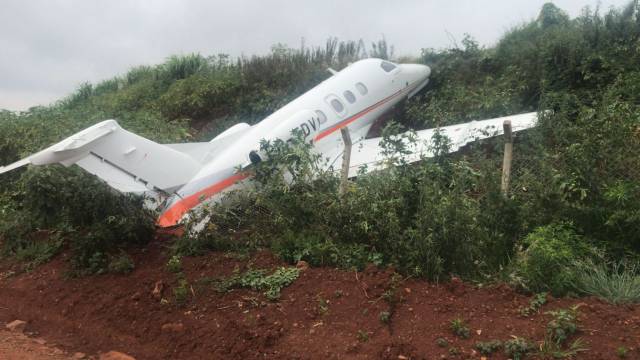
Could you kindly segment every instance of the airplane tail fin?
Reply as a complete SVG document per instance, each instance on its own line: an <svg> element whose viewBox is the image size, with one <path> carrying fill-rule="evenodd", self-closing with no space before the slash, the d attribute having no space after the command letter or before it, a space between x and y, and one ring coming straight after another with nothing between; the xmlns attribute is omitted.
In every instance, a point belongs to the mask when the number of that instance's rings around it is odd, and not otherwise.
<svg viewBox="0 0 640 360"><path fill-rule="evenodd" d="M201 163L189 155L166 145L159 144L123 129L115 120L106 120L79 132L37 153L12 164L0 168L0 174L28 164L43 165L58 163L68 166L75 164L105 181L110 186L121 192L145 193L151 191L172 192L186 183L201 169Z"/></svg>

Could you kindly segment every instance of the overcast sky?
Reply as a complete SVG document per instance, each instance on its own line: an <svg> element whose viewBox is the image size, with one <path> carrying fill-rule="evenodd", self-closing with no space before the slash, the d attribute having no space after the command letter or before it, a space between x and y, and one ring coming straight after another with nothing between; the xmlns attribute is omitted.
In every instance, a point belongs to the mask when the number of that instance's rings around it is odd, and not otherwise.
<svg viewBox="0 0 640 360"><path fill-rule="evenodd" d="M331 36L344 40L365 40L367 44L384 36L394 46L396 55L418 55L421 48L439 48L451 46L452 38L460 41L465 33L469 33L485 46L495 43L504 31L536 17L545 0L328 0L322 1L300 0L275 1L255 0L145 0L0 0L0 109L23 110L35 105L44 105L67 95L84 81L96 82L125 72L133 65L161 63L168 55L195 52L205 55L224 53L233 55L266 53L275 42L298 48L303 37L307 45L321 45ZM554 0L555 4L575 17L584 6L596 7L598 0ZM629 0L600 0L601 8L625 5Z"/></svg>

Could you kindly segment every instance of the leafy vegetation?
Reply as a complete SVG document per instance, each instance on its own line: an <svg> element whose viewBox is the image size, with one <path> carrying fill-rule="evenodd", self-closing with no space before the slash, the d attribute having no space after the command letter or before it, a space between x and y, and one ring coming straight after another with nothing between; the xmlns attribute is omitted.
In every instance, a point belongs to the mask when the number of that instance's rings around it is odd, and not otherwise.
<svg viewBox="0 0 640 360"><path fill-rule="evenodd" d="M608 301L614 304L629 303L636 303L640 302L640 268L638 264L630 261L625 261L603 262L595 263L592 261L579 260L575 266L578 274L576 287L581 293L599 297Z"/></svg>
<svg viewBox="0 0 640 360"><path fill-rule="evenodd" d="M197 255L209 250L238 251L266 246L291 264L303 259L313 265L363 269L367 264L392 265L403 275L442 279L454 274L469 279L507 272L514 283L531 292L591 294L616 302L638 302L637 265L640 252L640 167L638 130L640 126L640 5L632 0L626 7L604 11L586 8L574 19L552 4L544 4L537 19L509 30L493 47L483 48L469 35L448 49L423 49L419 58L403 60L428 64L434 69L429 87L398 108L383 133L389 161L398 166L356 178L342 196L338 190L339 181L334 173L320 171L322 160L313 155L304 141L263 143L269 159L255 167L255 189L229 195L228 201L207 209L213 220L197 236L188 231L173 246L174 255ZM116 118L124 127L160 143L208 139L240 120L253 124L329 76L325 66L341 69L350 62L371 55L392 59L393 49L382 40L368 51L363 42L329 40L325 47L292 49L277 44L268 55L233 59L224 55L206 57L196 54L169 57L163 65L134 67L127 73L97 84L84 84L70 96L50 106L33 108L21 113L0 111L0 164L7 164L103 119ZM2 255L38 264L66 247L72 252L72 268L81 273L102 273L128 246L145 244L152 236L154 215L141 209L141 199L116 195L102 183L75 168L50 167L44 169L32 168L2 175L0 183L0 238ZM393 135L407 128L424 128L527 111L541 111L538 128L518 134L511 189L505 197L500 190L501 139L476 142L457 154L447 155L448 141L437 133L433 140L434 158L412 165L403 164L396 156L404 150ZM514 354L525 353L522 340L504 344ZM60 235L51 243L37 236L39 230ZM624 266L611 263L611 259L623 259Z"/></svg>
<svg viewBox="0 0 640 360"><path fill-rule="evenodd" d="M450 321L450 328L454 335L455 335L461 338L466 339L470 337L470 330L465 321L461 318L456 318Z"/></svg>
<svg viewBox="0 0 640 360"><path fill-rule="evenodd" d="M491 340L493 341L481 342L477 342L474 344L474 348L480 352L480 354L485 355L491 355L491 354L496 352L501 349L503 345L501 341L499 340Z"/></svg>
<svg viewBox="0 0 640 360"><path fill-rule="evenodd" d="M586 242L570 227L564 224L552 224L534 229L523 241L523 245L527 247L519 256L517 268L525 283L530 289L538 291L543 290L549 290L555 295L567 293L576 282L576 272L569 270L571 265L579 259L589 258L595 253Z"/></svg>
<svg viewBox="0 0 640 360"><path fill-rule="evenodd" d="M578 307L576 306L569 309L560 309L546 313L552 316L552 320L547 325L547 333L552 340L559 344L564 343L567 339L578 331L577 319Z"/></svg>
<svg viewBox="0 0 640 360"><path fill-rule="evenodd" d="M622 346L621 346L616 349L616 354L620 359L626 358L629 351L626 347Z"/></svg>
<svg viewBox="0 0 640 360"><path fill-rule="evenodd" d="M283 267L276 270L273 274L267 275L264 270L249 270L242 274L238 274L218 282L217 287L219 291L225 292L235 288L249 288L255 290L263 291L265 296L270 300L277 300L280 296L281 290L295 281L299 274L299 269L295 268L287 268Z"/></svg>
<svg viewBox="0 0 640 360"><path fill-rule="evenodd" d="M547 295L546 291L541 293L535 294L529 302L529 305L525 307L521 307L519 310L521 315L527 317L539 312L540 308L547 302Z"/></svg>
<svg viewBox="0 0 640 360"><path fill-rule="evenodd" d="M521 360L525 358L528 354L534 350L535 346L525 339L521 337L513 337L513 338L504 342L504 352L514 360Z"/></svg>
<svg viewBox="0 0 640 360"><path fill-rule="evenodd" d="M574 358L581 352L589 351L585 345L582 339L577 339L570 344L569 344L567 348L563 348L561 344L560 344L550 339L546 338L541 344L536 354L538 358L543 359L557 359Z"/></svg>
<svg viewBox="0 0 640 360"><path fill-rule="evenodd" d="M182 264L180 256L174 255L169 260L166 265L167 270L173 273L180 273L182 270Z"/></svg>
<svg viewBox="0 0 640 360"><path fill-rule="evenodd" d="M125 253L123 253L118 256L112 259L109 264L109 271L113 273L127 274L131 272L135 269L135 264L132 258Z"/></svg>

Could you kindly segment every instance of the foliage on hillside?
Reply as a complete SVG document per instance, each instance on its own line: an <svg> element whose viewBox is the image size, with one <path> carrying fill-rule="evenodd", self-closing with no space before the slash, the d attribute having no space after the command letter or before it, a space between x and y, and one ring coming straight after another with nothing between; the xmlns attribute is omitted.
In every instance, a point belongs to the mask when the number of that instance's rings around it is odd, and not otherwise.
<svg viewBox="0 0 640 360"><path fill-rule="evenodd" d="M506 199L499 192L500 142L486 141L472 145L462 155L440 156L415 166L401 165L383 172L360 177L343 197L337 195L337 180L332 174L313 174L314 159L305 158L305 149L272 143L273 161L258 169L256 191L236 195L232 204L214 208L215 220L202 235L177 242L176 250L190 254L206 249L246 246L242 241L229 242L229 230L242 230L250 244L271 247L289 261L304 259L312 263L359 267L366 263L392 264L406 273L439 279L452 273L475 278L507 268L512 278L531 290L581 291L562 279L549 279L548 266L567 267L584 254L584 249L599 249L608 256L636 259L640 251L640 167L638 130L640 121L640 7L635 0L622 9L588 10L573 20L551 3L544 5L537 19L508 31L494 47L484 49L468 35L449 50L424 49L418 61L432 66L432 81L423 93L406 102L394 115L395 125L386 128L389 134L403 127L421 128L530 111L553 110L541 114L539 128L518 136L512 191ZM233 59L223 55L205 57L198 55L172 56L162 65L136 67L126 74L94 85L84 84L70 96L49 107L35 108L23 113L0 112L0 163L7 163L100 120L116 117L126 128L160 142L209 138L239 120L254 123L329 76L325 67L341 68L350 62L367 56L392 57L392 49L382 40L367 53L363 43L329 40L324 48L289 49L278 44L267 56ZM138 241L152 223L143 221L140 229L126 219L147 217L126 212L134 203L111 194L109 190L74 170L57 168L45 171L31 170L6 175L0 185L0 205L4 254L14 254L36 242L28 236L36 229L70 229L85 240L75 242L81 268L91 267L93 253L107 258L120 243L96 239L97 229L116 229L104 219L117 219L131 236L117 237ZM294 184L284 185L278 165L293 166ZM300 162L280 161L278 155L294 150ZM446 150L446 139L436 139L437 150ZM564 250L561 263L555 257L554 246ZM563 237L572 241L557 243Z"/></svg>

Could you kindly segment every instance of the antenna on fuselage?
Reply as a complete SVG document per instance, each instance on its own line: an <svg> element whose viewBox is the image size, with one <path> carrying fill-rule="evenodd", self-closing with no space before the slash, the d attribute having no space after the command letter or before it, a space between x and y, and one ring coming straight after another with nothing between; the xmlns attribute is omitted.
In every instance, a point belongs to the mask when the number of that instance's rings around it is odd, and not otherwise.
<svg viewBox="0 0 640 360"><path fill-rule="evenodd" d="M335 75L339 72L329 67L328 69L327 67L327 71L328 71L333 75Z"/></svg>

